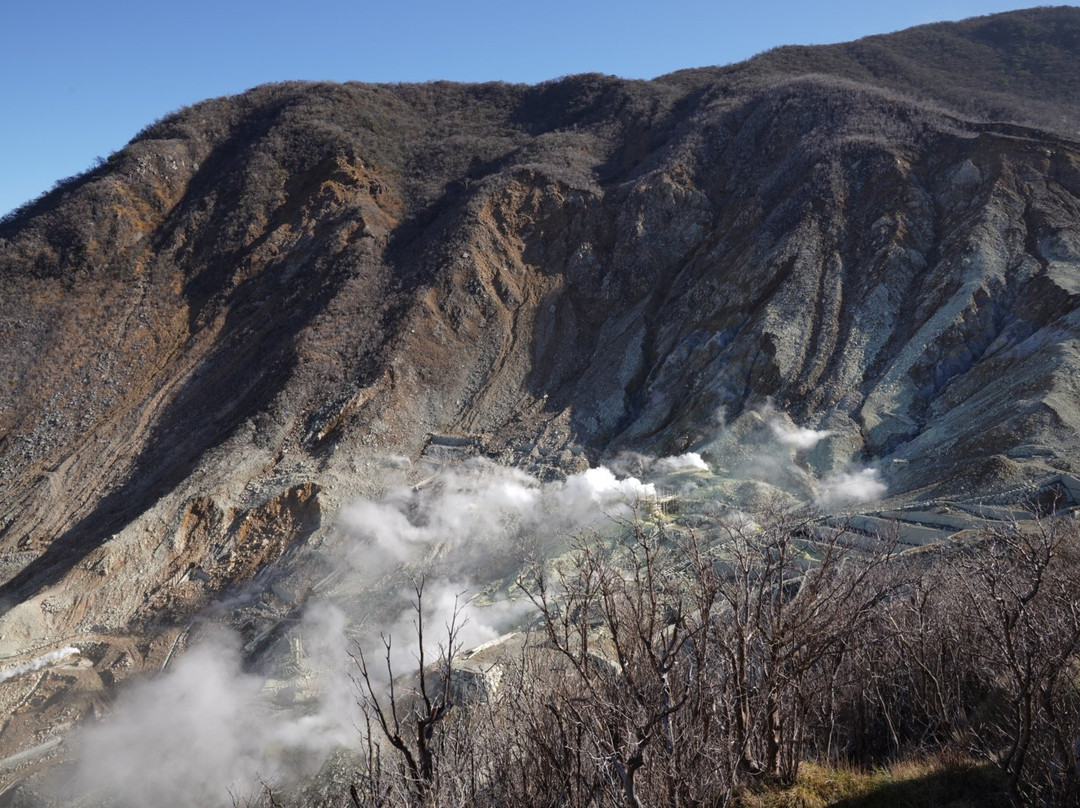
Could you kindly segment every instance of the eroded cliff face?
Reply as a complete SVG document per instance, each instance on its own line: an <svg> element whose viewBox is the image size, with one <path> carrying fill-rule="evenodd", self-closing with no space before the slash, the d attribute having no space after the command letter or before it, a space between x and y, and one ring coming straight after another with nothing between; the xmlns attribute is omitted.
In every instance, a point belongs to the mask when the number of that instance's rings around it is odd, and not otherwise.
<svg viewBox="0 0 1080 808"><path fill-rule="evenodd" d="M588 75L536 87L277 85L198 105L150 127L121 153L0 225L0 658L14 662L74 642L95 649L79 671L0 687L13 721L34 724L34 732L0 732L0 758L24 748L40 729L94 708L102 690L133 673L161 665L189 620L223 593L268 569L287 570L294 549L326 534L343 502L380 490L388 459L463 448L550 479L622 450L669 454L693 450L719 462L738 457L738 424L769 402L803 425L831 432L803 461L821 473L873 462L898 501L1014 484L1075 465L1080 431L1077 295L1080 290L1080 144L1062 133L957 111L847 76L779 74L739 67L638 83ZM301 608L312 573L288 586L290 604ZM82 695L51 712L43 707L60 691Z"/></svg>

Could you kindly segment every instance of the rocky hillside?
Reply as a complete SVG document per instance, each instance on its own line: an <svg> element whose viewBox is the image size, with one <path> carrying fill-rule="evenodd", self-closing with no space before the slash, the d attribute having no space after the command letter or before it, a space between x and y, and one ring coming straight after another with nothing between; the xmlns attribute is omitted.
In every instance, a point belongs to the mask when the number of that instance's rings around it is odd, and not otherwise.
<svg viewBox="0 0 1080 808"><path fill-rule="evenodd" d="M10 663L81 641L93 665L27 687L0 683L0 696L14 717L0 727L0 758L41 739L40 717L53 692L79 690L84 712L118 679L163 663L181 625L206 604L328 529L343 502L380 489L388 458L474 452L552 480L624 450L661 454L695 451L720 464L739 453L730 440L768 403L800 425L830 433L799 461L820 475L867 463L877 467L895 503L1014 486L1057 471L1078 471L1080 359L1080 10L1062 7L1012 13L826 47L777 49L738 65L681 72L646 82L587 74L538 85L278 84L199 104L152 124L109 160L5 218L0 229L0 658Z"/></svg>

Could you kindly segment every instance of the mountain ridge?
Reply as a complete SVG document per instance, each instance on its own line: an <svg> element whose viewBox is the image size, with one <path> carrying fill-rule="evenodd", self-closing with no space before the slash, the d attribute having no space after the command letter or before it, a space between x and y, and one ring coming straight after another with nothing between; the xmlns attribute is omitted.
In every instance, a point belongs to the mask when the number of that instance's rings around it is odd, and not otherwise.
<svg viewBox="0 0 1080 808"><path fill-rule="evenodd" d="M89 674L117 680L158 662L176 627L225 592L289 564L295 550L328 534L342 505L385 486L390 456L415 462L460 447L544 479L560 479L627 450L658 455L698 452L717 468L746 469L767 408L828 437L794 457L799 475L764 481L791 498L807 500L806 481L871 465L889 487L890 505L1017 487L1050 475L1079 471L1080 146L1073 125L1080 67L1048 79L1062 52L1076 55L1080 10L1059 7L931 26L845 45L767 52L742 65L678 72L646 83L587 74L534 86L285 83L195 105L154 123L101 165L0 221L0 603L0 651L13 654L73 635L115 647L141 644L140 661L116 671L107 653ZM1007 54L1020 30L1034 52L1004 91L994 75L972 70L943 94L908 61L885 84L855 80L885 53L939 51L944 37Z"/></svg>

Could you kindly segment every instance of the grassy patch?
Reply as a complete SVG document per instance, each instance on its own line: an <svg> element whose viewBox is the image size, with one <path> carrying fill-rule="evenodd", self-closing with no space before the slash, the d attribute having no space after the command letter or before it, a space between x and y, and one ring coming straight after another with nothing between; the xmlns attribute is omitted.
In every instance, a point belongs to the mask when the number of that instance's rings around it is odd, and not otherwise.
<svg viewBox="0 0 1080 808"><path fill-rule="evenodd" d="M845 767L833 768L807 763L801 765L799 779L793 786L784 788L769 786L746 790L739 794L735 804L740 808L1004 808L1011 805L1001 777L992 765L954 756L934 756L928 758L899 762L884 768L868 771Z"/></svg>

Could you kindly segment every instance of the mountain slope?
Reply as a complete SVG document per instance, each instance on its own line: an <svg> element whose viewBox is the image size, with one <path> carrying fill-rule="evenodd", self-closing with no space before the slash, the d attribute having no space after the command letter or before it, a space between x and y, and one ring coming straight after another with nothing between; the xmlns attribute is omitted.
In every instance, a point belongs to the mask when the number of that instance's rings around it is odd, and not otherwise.
<svg viewBox="0 0 1080 808"><path fill-rule="evenodd" d="M280 84L198 104L153 124L107 161L0 223L0 601L0 651L14 658L73 638L124 651L137 661L120 671L110 650L73 687L91 690L161 661L179 625L224 591L331 528L333 514L352 497L380 489L388 455L419 456L458 445L548 478L566 474L623 449L661 454L698 450L714 463L733 466L741 459L734 437L768 404L830 436L800 460L821 475L873 462L899 502L1014 486L1057 470L1074 471L1080 428L1077 294L1080 290L1080 142L1074 140L1080 10L1057 7L927 27L841 46L778 49L741 65L681 72L648 83L584 75L537 86Z"/></svg>

